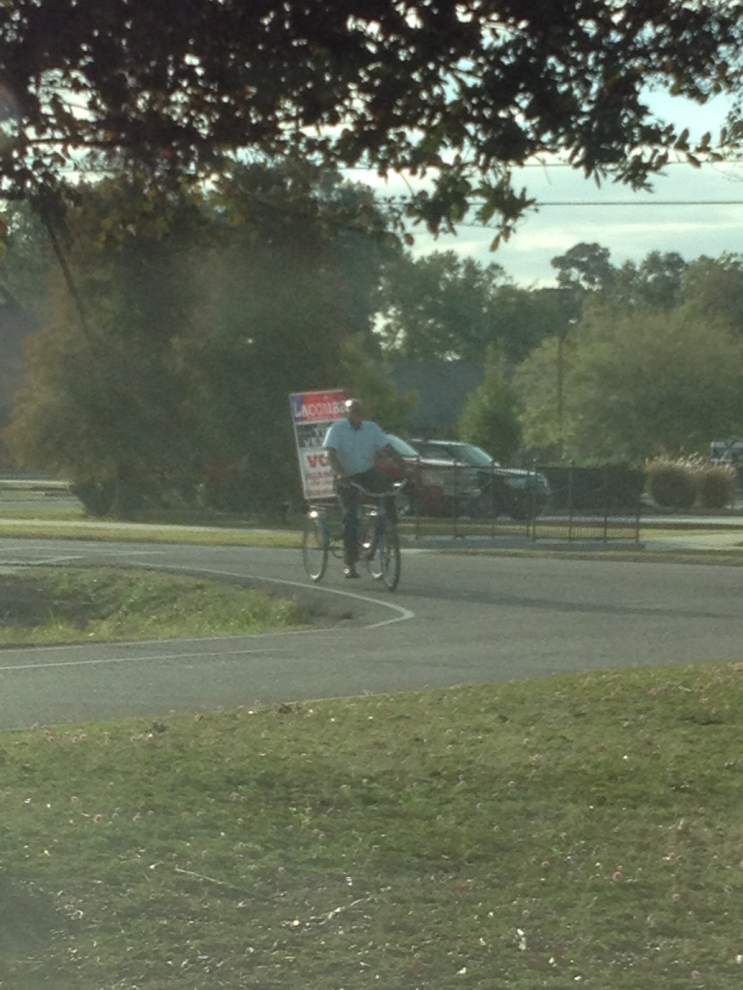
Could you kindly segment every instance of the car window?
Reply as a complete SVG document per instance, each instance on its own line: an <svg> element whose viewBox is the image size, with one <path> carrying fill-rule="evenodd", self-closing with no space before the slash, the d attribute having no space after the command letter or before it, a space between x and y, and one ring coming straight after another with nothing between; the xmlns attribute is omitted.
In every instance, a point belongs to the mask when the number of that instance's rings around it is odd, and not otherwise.
<svg viewBox="0 0 743 990"><path fill-rule="evenodd" d="M396 451L399 455L405 458L416 458L418 455L418 451L405 441L395 435L387 434L387 437L390 444Z"/></svg>
<svg viewBox="0 0 743 990"><path fill-rule="evenodd" d="M465 460L470 464L477 466L489 467L493 463L493 459L481 447L474 445L467 444L462 446L462 452L460 455L461 459Z"/></svg>
<svg viewBox="0 0 743 990"><path fill-rule="evenodd" d="M447 453L441 446L426 442L416 441L415 443L415 447L419 454L424 457L440 459L452 459L450 454Z"/></svg>
<svg viewBox="0 0 743 990"><path fill-rule="evenodd" d="M480 467L490 467L492 462L490 456L480 448L474 445L457 443L451 444L444 441L422 441L414 440L414 444L421 456L446 460L457 461L468 465Z"/></svg>

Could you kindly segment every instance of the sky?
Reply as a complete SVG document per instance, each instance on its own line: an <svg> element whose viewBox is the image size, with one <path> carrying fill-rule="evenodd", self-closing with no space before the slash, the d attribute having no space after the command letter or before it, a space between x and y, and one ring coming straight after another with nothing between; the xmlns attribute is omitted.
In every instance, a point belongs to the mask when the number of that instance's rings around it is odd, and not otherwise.
<svg viewBox="0 0 743 990"><path fill-rule="evenodd" d="M669 165L663 174L654 179L652 192L636 192L615 182L598 187L570 167L530 167L519 170L514 180L517 189L524 187L542 203L580 203L575 206L544 206L526 215L509 241L493 253L489 248L494 232L465 226L459 228L456 236L444 235L435 239L420 227L410 229L415 236L414 255L421 256L436 250L452 250L463 256L473 257L482 263L496 262L501 265L517 284L543 286L554 284L555 271L549 261L579 242L597 242L610 250L612 264L619 265L628 260L639 262L651 251L678 252L687 262L701 255L717 257L724 252L743 252L743 161L736 163L706 165L698 170L687 164ZM717 97L703 106L661 94L648 94L647 100L655 113L690 130L692 140L710 131L715 139L732 104L729 98ZM401 179L384 182L368 174L365 179L382 193L394 195L408 191ZM719 200L736 201L737 205L703 205ZM618 201L632 203L626 206L588 205ZM669 201L678 205L661 205Z"/></svg>

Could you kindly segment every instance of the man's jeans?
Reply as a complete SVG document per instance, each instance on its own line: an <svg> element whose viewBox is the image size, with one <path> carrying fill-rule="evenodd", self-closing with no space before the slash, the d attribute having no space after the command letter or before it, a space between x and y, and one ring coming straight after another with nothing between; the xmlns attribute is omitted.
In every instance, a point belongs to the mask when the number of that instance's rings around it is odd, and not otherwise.
<svg viewBox="0 0 743 990"><path fill-rule="evenodd" d="M338 482L337 495L343 514L343 531L344 559L346 566L353 566L358 559L359 527L359 505L364 499L363 494L349 482L354 482L370 492L383 493L392 490L393 482L391 478L374 468L373 468L365 472L351 476ZM397 520L396 507L394 497L385 498L386 515L394 524Z"/></svg>

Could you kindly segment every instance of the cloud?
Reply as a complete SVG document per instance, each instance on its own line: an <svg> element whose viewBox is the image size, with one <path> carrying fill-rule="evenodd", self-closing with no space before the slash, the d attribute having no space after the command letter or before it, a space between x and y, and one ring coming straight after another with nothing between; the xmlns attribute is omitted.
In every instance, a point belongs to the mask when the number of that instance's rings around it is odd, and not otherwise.
<svg viewBox="0 0 743 990"><path fill-rule="evenodd" d="M443 235L436 239L420 228L414 229L416 257L437 250L454 250L461 256L472 256L482 263L498 262L516 282L524 284L553 284L555 274L549 260L581 241L598 242L609 249L614 265L630 260L640 262L650 251L677 252L688 261L702 254L716 257L725 252L739 252L743 241L743 184L738 166L707 166L699 170L681 164L668 169L668 174L657 178L654 190L634 192L615 185L599 188L568 169L555 169L528 176L531 191L542 201L567 202L578 205L545 206L524 216L514 235L494 253L489 250L495 231L465 224L460 227L457 236ZM625 201L627 206L583 205L579 204ZM718 200L739 201L740 205L710 205Z"/></svg>
<svg viewBox="0 0 743 990"><path fill-rule="evenodd" d="M677 252L689 261L703 253L714 258L725 252L740 252L743 241L743 165L732 163L706 164L698 170L685 163L670 164L663 174L653 178L651 190L635 191L614 181L598 186L574 169L554 159L545 167L528 167L515 171L514 184L542 203L570 203L579 205L545 206L524 216L512 238L495 252L488 250L496 232L463 223L455 236L432 237L422 227L410 228L415 238L414 255L419 256L438 250L454 250L461 256L470 256L485 264L493 261L501 265L514 280L523 284L552 284L555 275L549 261L580 241L597 242L609 248L614 265L629 260L640 262L650 251ZM733 102L727 97L712 98L703 106L659 92L646 94L652 111L682 127L689 126L694 139L709 129L716 136ZM387 181L370 172L354 171L348 176L356 181L364 180L383 195L409 195L411 188L423 188L424 182L391 175ZM619 201L637 205L623 206L585 205ZM710 203L721 200L736 201L738 205L717 206ZM660 205L669 201L677 205Z"/></svg>

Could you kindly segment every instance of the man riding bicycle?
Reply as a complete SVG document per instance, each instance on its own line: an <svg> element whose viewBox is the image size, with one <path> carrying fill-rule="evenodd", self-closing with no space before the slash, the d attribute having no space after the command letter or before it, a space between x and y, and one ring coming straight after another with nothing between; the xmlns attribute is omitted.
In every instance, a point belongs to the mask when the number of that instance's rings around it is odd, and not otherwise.
<svg viewBox="0 0 743 990"><path fill-rule="evenodd" d="M358 556L358 505L362 496L355 484L369 492L382 493L393 490L393 480L374 467L377 454L383 452L402 467L405 462L390 444L386 434L374 421L364 419L362 403L359 399L351 398L345 402L347 417L333 423L327 431L323 444L336 479L336 491L343 515L344 575L348 578L359 577L355 567ZM396 508L394 499L391 495L385 502L387 514L391 522L396 523Z"/></svg>

